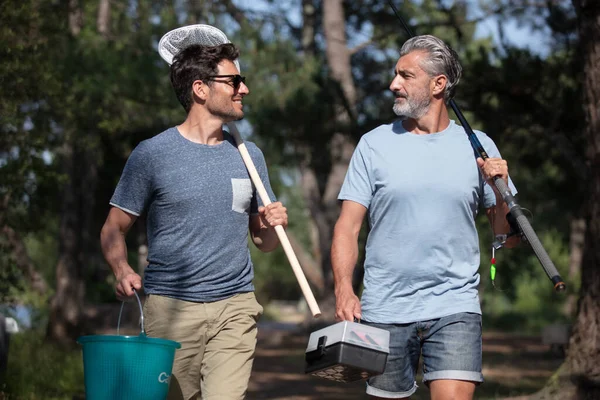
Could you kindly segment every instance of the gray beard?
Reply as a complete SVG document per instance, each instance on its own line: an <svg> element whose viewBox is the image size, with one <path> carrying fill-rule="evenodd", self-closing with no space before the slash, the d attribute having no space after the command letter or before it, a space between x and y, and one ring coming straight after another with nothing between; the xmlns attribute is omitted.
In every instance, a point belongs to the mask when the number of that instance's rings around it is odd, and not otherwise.
<svg viewBox="0 0 600 400"><path fill-rule="evenodd" d="M394 103L393 108L394 113L403 120L411 118L412 119L419 119L427 112L430 105L430 100L427 96L421 100L418 100L409 98L405 98L405 104Z"/></svg>

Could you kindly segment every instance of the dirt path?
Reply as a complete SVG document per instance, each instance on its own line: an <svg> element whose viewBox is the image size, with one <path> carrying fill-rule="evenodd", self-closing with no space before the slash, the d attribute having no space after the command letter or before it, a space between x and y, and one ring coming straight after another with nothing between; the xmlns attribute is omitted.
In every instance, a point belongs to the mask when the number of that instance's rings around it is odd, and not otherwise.
<svg viewBox="0 0 600 400"><path fill-rule="evenodd" d="M289 325L275 325L263 326L260 331L257 353L247 399L296 400L338 400L368 399L364 393L365 382L346 384L332 382L304 374L304 357L308 336L291 329ZM486 381L476 392L475 399L498 399L521 396L523 400L543 386L546 381L562 362L562 358L551 353L547 346L542 345L539 338L497 333L486 333L484 337L484 374ZM420 377L418 379L419 389L412 399L419 400L429 398L428 389L422 385Z"/></svg>

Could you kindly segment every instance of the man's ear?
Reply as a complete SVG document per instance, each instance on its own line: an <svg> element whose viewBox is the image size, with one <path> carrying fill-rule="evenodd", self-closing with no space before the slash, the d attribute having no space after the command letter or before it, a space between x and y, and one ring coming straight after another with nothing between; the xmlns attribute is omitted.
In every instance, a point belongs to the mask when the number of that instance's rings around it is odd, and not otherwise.
<svg viewBox="0 0 600 400"><path fill-rule="evenodd" d="M197 80L193 82L192 87L193 94L202 100L206 100L206 99L208 95L208 88L206 84L201 80Z"/></svg>
<svg viewBox="0 0 600 400"><path fill-rule="evenodd" d="M447 77L444 75L439 75L435 77L434 77L431 85L432 93L435 97L443 93L446 87L447 83Z"/></svg>

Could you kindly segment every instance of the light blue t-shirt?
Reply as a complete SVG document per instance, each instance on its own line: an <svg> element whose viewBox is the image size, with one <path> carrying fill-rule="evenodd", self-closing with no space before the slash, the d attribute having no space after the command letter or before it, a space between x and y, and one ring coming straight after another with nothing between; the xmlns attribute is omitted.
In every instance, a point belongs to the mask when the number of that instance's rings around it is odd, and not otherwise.
<svg viewBox="0 0 600 400"><path fill-rule="evenodd" d="M446 129L438 133L421 135L409 133L402 127L402 121L380 126L364 135L355 150L338 199L357 202L368 209L370 232L367 238L364 285L361 303L363 320L381 323L407 323L437 318L461 312L481 313L478 294L480 254L475 219L480 205L487 209L495 204L495 194L483 178L476 163L476 155L463 128L452 121ZM475 133L490 157L500 157L500 153L491 139L481 131ZM509 181L510 189L516 194L515 186Z"/></svg>
<svg viewBox="0 0 600 400"><path fill-rule="evenodd" d="M239 293L253 291L253 268L248 247L249 216L256 213L261 203L233 138L224 132L224 141L216 145L205 145L192 142L183 137L175 127L164 132L139 144L129 157L110 204L136 216L147 211L148 260L149 264L144 273L144 289L146 293L166 296L188 301L209 302L220 300ZM269 183L265 161L261 151L252 142L244 142L271 200L276 201Z"/></svg>

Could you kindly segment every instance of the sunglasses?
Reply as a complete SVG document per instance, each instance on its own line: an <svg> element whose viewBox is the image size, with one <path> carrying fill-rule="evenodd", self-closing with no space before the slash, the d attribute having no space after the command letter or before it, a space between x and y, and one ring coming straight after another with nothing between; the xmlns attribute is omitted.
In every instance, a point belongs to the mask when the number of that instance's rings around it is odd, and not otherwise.
<svg viewBox="0 0 600 400"><path fill-rule="evenodd" d="M208 76L206 80L212 80L210 81L220 82L228 84L232 84L233 88L236 90L238 90L241 83L245 83L245 77L238 74L234 74L236 75L216 75ZM220 81L213 79L216 78L230 78L225 81Z"/></svg>

